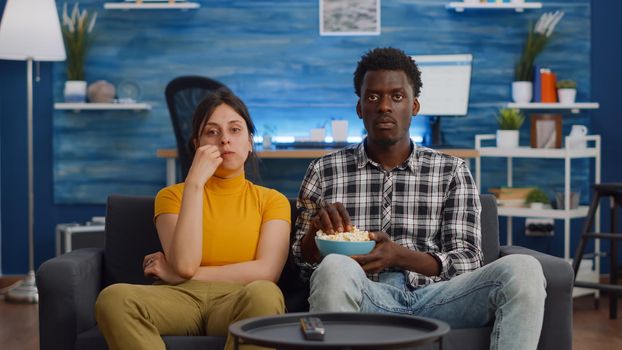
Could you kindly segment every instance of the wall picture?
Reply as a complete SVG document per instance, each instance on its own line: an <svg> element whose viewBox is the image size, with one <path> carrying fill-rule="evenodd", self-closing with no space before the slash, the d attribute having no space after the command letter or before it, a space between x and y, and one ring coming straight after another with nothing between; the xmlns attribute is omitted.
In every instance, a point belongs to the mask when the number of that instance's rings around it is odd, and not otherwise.
<svg viewBox="0 0 622 350"><path fill-rule="evenodd" d="M380 35L380 0L320 0L319 12L320 24L320 35Z"/></svg>

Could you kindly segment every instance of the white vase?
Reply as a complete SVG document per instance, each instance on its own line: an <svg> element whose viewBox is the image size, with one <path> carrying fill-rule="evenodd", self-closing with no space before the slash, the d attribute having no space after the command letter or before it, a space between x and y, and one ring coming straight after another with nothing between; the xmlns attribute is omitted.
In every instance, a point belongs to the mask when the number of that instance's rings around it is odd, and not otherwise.
<svg viewBox="0 0 622 350"><path fill-rule="evenodd" d="M513 81L512 84L512 97L514 102L521 103L527 103L531 101L533 92L533 86L532 82L528 81Z"/></svg>
<svg viewBox="0 0 622 350"><path fill-rule="evenodd" d="M314 128L310 130L310 140L316 142L323 142L325 141L326 133L326 129L324 128Z"/></svg>
<svg viewBox="0 0 622 350"><path fill-rule="evenodd" d="M558 91L558 95L559 101L562 104L571 104L575 102L576 94L576 89L561 88L561 89L556 90Z"/></svg>
<svg viewBox="0 0 622 350"><path fill-rule="evenodd" d="M519 130L497 130L496 136L497 148L517 148L519 144Z"/></svg>
<svg viewBox="0 0 622 350"><path fill-rule="evenodd" d="M348 131L348 121L346 120L333 120L331 123L332 135L334 143L335 142L343 142L347 141Z"/></svg>
<svg viewBox="0 0 622 350"><path fill-rule="evenodd" d="M65 82L64 91L64 98L65 102L73 103L77 103L86 102L87 90L87 85L86 81L69 80Z"/></svg>

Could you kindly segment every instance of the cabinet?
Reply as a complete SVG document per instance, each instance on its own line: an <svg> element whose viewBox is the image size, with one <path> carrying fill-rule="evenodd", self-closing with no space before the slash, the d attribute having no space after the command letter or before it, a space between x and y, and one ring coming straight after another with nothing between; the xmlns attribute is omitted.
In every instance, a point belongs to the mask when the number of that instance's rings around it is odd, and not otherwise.
<svg viewBox="0 0 622 350"><path fill-rule="evenodd" d="M599 184L601 175L601 139L599 135L588 135L584 137L588 144L588 148L576 149L561 148L557 149L539 149L527 147L511 148L500 148L481 145L485 141L495 140L496 136L492 134L475 135L475 147L479 153L475 160L476 184L481 191L481 166L482 158L491 157L501 157L507 159L507 176L506 183L509 188L513 185L513 158L552 159L564 159L564 201L565 207L560 209L536 209L517 207L498 207L499 216L507 216L507 244L512 245L512 217L524 218L529 217L550 218L564 221L564 258L570 262L571 258L570 245L570 223L571 219L583 218L587 215L588 207L583 205L571 210L569 205L571 192L570 180L571 172L571 159L594 158L594 181ZM577 279L583 281L598 282L600 266L598 257L600 253L600 242L596 239L594 254L596 258L592 261L588 260L582 261ZM595 220L595 232L600 232L600 211L598 211ZM590 290L575 288L574 295L592 294ZM567 135L564 141L564 145L569 144Z"/></svg>

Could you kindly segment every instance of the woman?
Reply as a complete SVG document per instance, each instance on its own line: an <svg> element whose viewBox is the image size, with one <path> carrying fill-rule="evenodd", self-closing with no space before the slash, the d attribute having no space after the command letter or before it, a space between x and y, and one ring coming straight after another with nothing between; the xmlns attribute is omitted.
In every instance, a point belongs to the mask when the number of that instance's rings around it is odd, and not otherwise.
<svg viewBox="0 0 622 350"><path fill-rule="evenodd" d="M283 295L275 284L287 259L290 227L290 209L288 200L279 192L256 185L245 179L244 164L252 155L254 126L244 103L229 91L218 91L204 99L195 110L191 141L195 154L185 182L164 188L156 196L154 220L163 250L146 256L143 263L144 273L158 280L160 285L140 285L118 284L109 286L100 293L96 305L96 316L99 327L111 349L165 349L161 335L227 335L229 324L244 318L284 313ZM233 339L228 336L225 349L233 349Z"/></svg>

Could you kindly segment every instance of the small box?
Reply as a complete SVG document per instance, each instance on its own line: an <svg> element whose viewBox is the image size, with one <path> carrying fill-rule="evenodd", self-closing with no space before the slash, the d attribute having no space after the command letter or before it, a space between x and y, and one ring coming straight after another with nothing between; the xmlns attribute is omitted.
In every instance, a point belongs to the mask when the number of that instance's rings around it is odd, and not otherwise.
<svg viewBox="0 0 622 350"><path fill-rule="evenodd" d="M526 187L522 188L514 187L504 187L500 188L490 188L489 191L494 194L497 199L498 205L506 207L525 207L525 201L528 195L534 188L532 187Z"/></svg>
<svg viewBox="0 0 622 350"><path fill-rule="evenodd" d="M67 253L73 250L81 248L104 248L105 242L105 226L99 218L94 218L94 220L85 224L69 223L57 224L56 229L56 256Z"/></svg>

